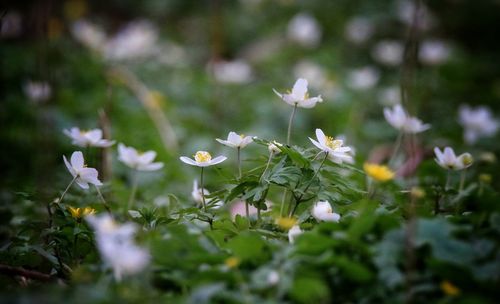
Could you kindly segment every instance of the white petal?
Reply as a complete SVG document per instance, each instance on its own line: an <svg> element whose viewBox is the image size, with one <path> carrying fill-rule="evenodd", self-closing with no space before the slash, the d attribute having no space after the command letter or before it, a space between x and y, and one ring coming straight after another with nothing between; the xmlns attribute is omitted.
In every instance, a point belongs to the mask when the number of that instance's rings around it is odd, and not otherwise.
<svg viewBox="0 0 500 304"><path fill-rule="evenodd" d="M85 137L92 143L95 143L102 139L102 130L98 129L94 129L85 133Z"/></svg>
<svg viewBox="0 0 500 304"><path fill-rule="evenodd" d="M180 160L183 162L190 165L199 166L199 164L194 160L184 156L182 156L181 155Z"/></svg>
<svg viewBox="0 0 500 304"><path fill-rule="evenodd" d="M323 146L319 143L313 139L311 138L309 138L310 140L313 144L314 145L321 150L325 151L325 148L327 148Z"/></svg>
<svg viewBox="0 0 500 304"><path fill-rule="evenodd" d="M217 157L216 157L209 162L211 166L212 165L215 165L220 163L226 160L228 158L224 156L219 156Z"/></svg>
<svg viewBox="0 0 500 304"><path fill-rule="evenodd" d="M239 146L242 140L241 136L234 132L230 132L228 136L227 141L231 143L236 146Z"/></svg>
<svg viewBox="0 0 500 304"><path fill-rule="evenodd" d="M88 183L82 179L81 178L77 178L75 181L80 187L84 189L88 189L89 187Z"/></svg>
<svg viewBox="0 0 500 304"><path fill-rule="evenodd" d="M274 93L279 96L279 97L283 99L283 94L282 94L278 92L273 88Z"/></svg>
<svg viewBox="0 0 500 304"><path fill-rule="evenodd" d="M76 172L75 171L71 165L68 161L64 155L63 158L63 159L66 166L71 175L74 177L76 176Z"/></svg>
<svg viewBox="0 0 500 304"><path fill-rule="evenodd" d="M292 89L292 93L293 97L299 100L303 100L307 92L308 83L306 79L300 78L295 82L295 83Z"/></svg>
<svg viewBox="0 0 500 304"><path fill-rule="evenodd" d="M318 141L322 146L326 146L326 137L324 133L321 129L317 128L315 131L316 137Z"/></svg>
<svg viewBox="0 0 500 304"><path fill-rule="evenodd" d="M148 164L152 162L156 156L156 152L154 151L148 151L139 156L139 163L144 164Z"/></svg>
<svg viewBox="0 0 500 304"><path fill-rule="evenodd" d="M78 170L84 167L84 160L83 155L81 151L74 151L70 159L71 165L77 172Z"/></svg>
<svg viewBox="0 0 500 304"><path fill-rule="evenodd" d="M235 148L235 145L228 141L216 138L218 139L215 140L222 144L230 147Z"/></svg>
<svg viewBox="0 0 500 304"><path fill-rule="evenodd" d="M160 162L155 162L157 163L153 163L140 166L136 169L143 171L155 171L160 169L163 168L164 164Z"/></svg>

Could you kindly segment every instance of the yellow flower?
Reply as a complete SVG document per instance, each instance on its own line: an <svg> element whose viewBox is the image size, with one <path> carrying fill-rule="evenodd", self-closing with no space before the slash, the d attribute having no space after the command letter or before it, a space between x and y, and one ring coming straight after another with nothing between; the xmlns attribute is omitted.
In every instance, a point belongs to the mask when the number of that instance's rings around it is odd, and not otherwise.
<svg viewBox="0 0 500 304"><path fill-rule="evenodd" d="M88 215L90 215L95 214L96 210L90 207L80 208L75 208L70 206L68 209L72 217L78 220Z"/></svg>
<svg viewBox="0 0 500 304"><path fill-rule="evenodd" d="M492 179L492 176L490 174L486 174L484 173L479 175L479 180L483 183L487 184L491 183Z"/></svg>
<svg viewBox="0 0 500 304"><path fill-rule="evenodd" d="M395 175L395 173L386 166L384 165L373 164L369 163L364 163L363 168L367 175L374 179L374 180L384 182L393 179Z"/></svg>
<svg viewBox="0 0 500 304"><path fill-rule="evenodd" d="M275 223L282 229L287 231L293 227L297 222L297 218L281 217L275 220Z"/></svg>
<svg viewBox="0 0 500 304"><path fill-rule="evenodd" d="M445 294L449 296L457 296L459 293L460 295L460 289L454 285L450 282L446 280L440 284L440 287Z"/></svg>
<svg viewBox="0 0 500 304"><path fill-rule="evenodd" d="M225 265L230 268L234 268L238 266L240 263L240 259L236 257L230 257L225 260Z"/></svg>

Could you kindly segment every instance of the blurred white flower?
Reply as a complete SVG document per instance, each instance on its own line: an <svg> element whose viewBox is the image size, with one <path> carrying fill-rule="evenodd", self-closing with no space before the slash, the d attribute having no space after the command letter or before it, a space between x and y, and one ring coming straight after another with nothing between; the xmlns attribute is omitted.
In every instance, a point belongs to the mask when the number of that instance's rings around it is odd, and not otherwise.
<svg viewBox="0 0 500 304"><path fill-rule="evenodd" d="M91 22L87 20L80 20L73 23L71 27L71 31L74 37L84 45L89 48L100 53L104 52L105 45L106 41L106 35L103 30L96 25Z"/></svg>
<svg viewBox="0 0 500 304"><path fill-rule="evenodd" d="M397 14L400 20L407 25L410 26L413 24L415 11L417 10L417 8L414 1L408 0L401 0L397 2ZM431 28L436 24L436 20L427 7L424 3L420 3L418 8L417 28L423 30L427 30Z"/></svg>
<svg viewBox="0 0 500 304"><path fill-rule="evenodd" d="M329 136L325 136L324 132L320 129L316 129L316 135L317 141L311 138L309 138L312 143L318 148L328 154L328 159L335 163L342 164L343 162L350 163L354 162L352 155L348 152L351 152L352 148L343 145L343 140L339 139L335 139Z"/></svg>
<svg viewBox="0 0 500 304"><path fill-rule="evenodd" d="M438 65L443 63L447 61L451 53L450 48L447 44L442 41L438 40L430 40L422 42L419 51L419 60L423 63L429 65Z"/></svg>
<svg viewBox="0 0 500 304"><path fill-rule="evenodd" d="M414 134L422 132L430 128L430 124L423 124L422 121L415 117L409 116L402 106L399 104L395 104L392 109L388 108L384 108L384 116L388 123L395 128L400 131L407 133Z"/></svg>
<svg viewBox="0 0 500 304"><path fill-rule="evenodd" d="M218 164L226 160L228 158L224 156L219 156L212 159L212 157L209 152L203 151L197 151L195 155L194 156L194 160L189 158L185 156L181 156L180 159L183 162L190 165L201 167L206 167Z"/></svg>
<svg viewBox="0 0 500 304"><path fill-rule="evenodd" d="M313 48L317 46L320 42L322 33L320 26L314 17L309 14L304 13L300 13L292 18L288 25L287 34L288 38L304 47Z"/></svg>
<svg viewBox="0 0 500 304"><path fill-rule="evenodd" d="M67 129L63 130L63 133L72 139L72 144L82 147L109 147L115 143L115 141L106 140L102 138L103 136L101 129L94 129L86 131L80 129L76 127L74 127L68 130Z"/></svg>
<svg viewBox="0 0 500 304"><path fill-rule="evenodd" d="M276 141L273 141L268 144L268 151L273 154L276 154L281 153L281 149L279 148L280 146L281 148L282 144Z"/></svg>
<svg viewBox="0 0 500 304"><path fill-rule="evenodd" d="M324 102L320 95L316 97L309 98L308 89L308 81L300 77L295 83L290 93L282 94L273 89L274 92L284 101L290 105L305 108L311 108L315 106L319 102Z"/></svg>
<svg viewBox="0 0 500 304"><path fill-rule="evenodd" d="M97 186L101 186L102 184L98 178L98 172L95 168L91 168L87 167L84 161L83 155L81 151L76 151L72 153L69 163L64 155L63 158L65 164L68 170L75 180L75 181L80 187L84 189L88 189L90 184Z"/></svg>
<svg viewBox="0 0 500 304"><path fill-rule="evenodd" d="M350 88L358 90L368 90L376 85L380 77L379 71L373 67L369 66L368 66L352 70L348 73L347 78L347 84Z"/></svg>
<svg viewBox="0 0 500 304"><path fill-rule="evenodd" d="M435 147L434 150L436 157L436 162L442 167L446 169L460 170L464 169L468 167L473 164L473 159L470 153L464 153L457 157L453 149L449 147L444 148L443 152L437 147Z"/></svg>
<svg viewBox="0 0 500 304"><path fill-rule="evenodd" d="M156 45L158 38L158 31L154 25L150 22L145 20L136 20L138 21L133 21L125 25L116 35L106 42L104 54L105 58L113 60L122 60L133 59L147 56L152 54Z"/></svg>
<svg viewBox="0 0 500 304"><path fill-rule="evenodd" d="M403 59L404 47L402 43L398 41L394 40L384 40L377 43L372 50L371 54L374 59L378 62L385 65L390 66L397 66L401 64Z"/></svg>
<svg viewBox="0 0 500 304"><path fill-rule="evenodd" d="M247 83L251 81L253 76L252 68L246 61L239 59L240 60L228 61L217 61L212 64L209 68L211 68L214 76L217 81L223 83L229 83L242 84Z"/></svg>
<svg viewBox="0 0 500 304"><path fill-rule="evenodd" d="M377 95L379 102L383 105L389 106L393 106L401 103L401 92L399 87L397 86L391 86L389 87L383 88L378 91Z"/></svg>
<svg viewBox="0 0 500 304"><path fill-rule="evenodd" d="M22 17L18 12L14 11L10 11L6 10L7 12L6 14L2 16L1 20L0 33L0 37L5 38L7 38L16 37L20 35L22 31Z"/></svg>
<svg viewBox="0 0 500 304"><path fill-rule="evenodd" d="M275 285L279 283L280 279L280 277L279 273L275 270L272 270L268 273L267 277L266 282L267 280L267 284L271 285Z"/></svg>
<svg viewBox="0 0 500 304"><path fill-rule="evenodd" d="M136 274L144 269L148 264L150 260L150 256L146 249L137 246L134 241L134 235L136 231L136 226L132 223L128 223L120 225L115 222L110 215L104 214L100 216L87 216L86 219L95 231L95 237L98 249L105 264L113 269L115 279L119 281L125 276Z"/></svg>
<svg viewBox="0 0 500 304"><path fill-rule="evenodd" d="M50 85L46 82L40 81L28 81L24 83L23 89L25 94L29 99L35 103L39 103L43 102L47 100L51 97L52 90Z"/></svg>
<svg viewBox="0 0 500 304"><path fill-rule="evenodd" d="M338 222L340 219L340 215L336 213L334 213L330 204L328 201L318 201L313 207L311 213L314 218L318 221Z"/></svg>
<svg viewBox="0 0 500 304"><path fill-rule="evenodd" d="M469 144L473 144L481 137L489 137L494 135L498 130L499 126L499 122L494 118L492 113L490 109L486 107L480 106L475 108L471 108L466 105L460 107L459 112L459 120L460 124L464 127L465 131L464 136L465 141Z"/></svg>
<svg viewBox="0 0 500 304"><path fill-rule="evenodd" d="M245 147L249 144L253 142L253 137L251 136L245 136L242 134L240 135L234 132L229 132L227 139L228 140L224 140L217 138L216 141L222 144L232 148L237 148L241 149Z"/></svg>
<svg viewBox="0 0 500 304"><path fill-rule="evenodd" d="M289 242L293 244L296 238L304 232L300 229L299 225L294 225L288 232L288 236Z"/></svg>
<svg viewBox="0 0 500 304"><path fill-rule="evenodd" d="M246 217L246 203L243 201L238 201L234 203L233 203L230 208L230 213L231 217L234 221L237 215L239 215L243 217ZM249 205L249 213L248 211L249 216L252 216L257 214L258 212L257 208L252 205Z"/></svg>
<svg viewBox="0 0 500 304"><path fill-rule="evenodd" d="M347 22L345 30L345 34L348 40L356 44L360 44L366 41L373 35L374 31L374 26L372 22L368 19L362 16L358 16L351 19Z"/></svg>
<svg viewBox="0 0 500 304"><path fill-rule="evenodd" d="M327 83L327 79L326 74L323 68L319 65L311 61L307 60L302 60L294 66L293 70L295 78L301 78L308 79L312 80L311 87L318 89L322 89L325 84Z"/></svg>
<svg viewBox="0 0 500 304"><path fill-rule="evenodd" d="M126 165L131 168L140 171L155 171L163 168L164 163L160 162L153 162L156 156L156 151L147 151L142 153L138 152L135 148L126 146L121 143L118 146L119 160Z"/></svg>

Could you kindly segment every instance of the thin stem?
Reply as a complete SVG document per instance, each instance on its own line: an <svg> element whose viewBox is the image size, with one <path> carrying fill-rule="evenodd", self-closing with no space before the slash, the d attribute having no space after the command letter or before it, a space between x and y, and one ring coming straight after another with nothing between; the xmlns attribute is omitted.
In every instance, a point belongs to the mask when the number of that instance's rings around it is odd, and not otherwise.
<svg viewBox="0 0 500 304"><path fill-rule="evenodd" d="M265 169L262 174L259 180L259 183L261 183L264 176L266 174L271 162L273 158L274 154L275 153L271 152L270 153Z"/></svg>
<svg viewBox="0 0 500 304"><path fill-rule="evenodd" d="M203 189L204 189L204 181L203 177L204 167L201 167L200 185L202 190L201 191L202 203L204 211L205 212L207 212L205 198L205 193Z"/></svg>
<svg viewBox="0 0 500 304"><path fill-rule="evenodd" d="M287 145L291 144L290 143L291 133L292 129L292 125L293 121L297 108L297 103L295 103L293 110L290 117L289 122L287 136Z"/></svg>
<svg viewBox="0 0 500 304"><path fill-rule="evenodd" d="M238 170L239 177L238 178L240 181L242 177L241 158L241 148L239 147L237 147L237 154Z"/></svg>
<svg viewBox="0 0 500 304"><path fill-rule="evenodd" d="M109 214L111 214L111 210L103 196L100 190L96 185L95 187L97 192L100 199L103 204L104 207Z"/></svg>
<svg viewBox="0 0 500 304"><path fill-rule="evenodd" d="M280 217L283 217L284 206L285 204L287 194L287 190L286 187L283 193L281 205L280 210Z"/></svg>
<svg viewBox="0 0 500 304"><path fill-rule="evenodd" d="M61 203L64 197L69 189L73 184L77 178L79 176L77 175L76 175L69 184L66 188L57 202L57 203Z"/></svg>
<svg viewBox="0 0 500 304"><path fill-rule="evenodd" d="M367 177L367 195L368 199L371 199L373 197L374 193L374 181L369 177Z"/></svg>
<svg viewBox="0 0 500 304"><path fill-rule="evenodd" d="M248 201L245 200L245 208L246 216L248 219L249 215L249 205Z"/></svg>
<svg viewBox="0 0 500 304"><path fill-rule="evenodd" d="M132 177L132 188L128 203L128 209L129 211L132 207L135 200L136 193L138 185L137 173L136 170L133 170Z"/></svg>
<svg viewBox="0 0 500 304"><path fill-rule="evenodd" d="M459 189L459 192L462 192L465 184L466 174L466 170L468 169L464 169L461 173Z"/></svg>
<svg viewBox="0 0 500 304"><path fill-rule="evenodd" d="M393 150L390 158L388 163L390 167L390 164L391 166L396 157L401 146L402 141L404 133L401 130L398 134Z"/></svg>
<svg viewBox="0 0 500 304"><path fill-rule="evenodd" d="M451 170L447 170L447 177L445 186L445 190L448 190L449 188L450 181L451 177Z"/></svg>

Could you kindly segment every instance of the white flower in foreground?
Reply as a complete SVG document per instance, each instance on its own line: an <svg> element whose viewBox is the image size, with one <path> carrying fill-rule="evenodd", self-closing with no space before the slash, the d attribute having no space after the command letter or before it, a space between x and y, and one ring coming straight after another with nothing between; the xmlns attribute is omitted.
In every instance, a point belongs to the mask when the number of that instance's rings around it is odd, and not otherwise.
<svg viewBox="0 0 500 304"><path fill-rule="evenodd" d="M422 121L415 117L409 116L402 106L399 104L394 105L392 109L388 108L384 108L384 114L385 118L389 124L398 130L403 131L401 132L409 133L413 134L422 132L430 128L430 125L422 123Z"/></svg>
<svg viewBox="0 0 500 304"><path fill-rule="evenodd" d="M348 152L352 152L352 147L343 146L343 140L339 139L334 139L333 137L327 136L324 133L321 129L316 129L316 135L317 141L311 138L309 138L314 145L326 153L328 153L328 158L333 162L340 164L344 162L349 163L353 163L353 156Z"/></svg>
<svg viewBox="0 0 500 304"><path fill-rule="evenodd" d="M28 97L30 100L36 103L44 102L50 98L52 90L50 85L46 82L40 81L28 81L23 85L24 92Z"/></svg>
<svg viewBox="0 0 500 304"><path fill-rule="evenodd" d="M158 170L162 168L164 164L161 162L153 162L156 156L156 152L152 151L147 151L143 153L138 152L135 148L126 146L120 143L118 147L119 156L119 160L131 168L140 171L154 171Z"/></svg>
<svg viewBox="0 0 500 304"><path fill-rule="evenodd" d="M453 149L447 146L442 152L438 147L435 147L434 150L436 157L436 162L442 167L446 169L460 170L464 169L468 167L473 164L473 159L470 153L464 153L457 157Z"/></svg>
<svg viewBox="0 0 500 304"><path fill-rule="evenodd" d="M72 144L82 147L109 147L115 143L115 141L111 141L109 140L103 139L103 134L101 129L94 129L86 131L80 129L76 127L74 127L69 130L65 129L63 133L72 139Z"/></svg>
<svg viewBox="0 0 500 304"><path fill-rule="evenodd" d="M308 14L301 13L297 15L289 22L287 32L288 38L293 41L296 42L302 46L311 48L315 47L319 44L321 37L321 29L318 23L314 17Z"/></svg>
<svg viewBox="0 0 500 304"><path fill-rule="evenodd" d="M318 221L338 222L340 219L340 215L336 213L334 213L330 204L328 201L319 201L314 205L311 213L314 218Z"/></svg>
<svg viewBox="0 0 500 304"><path fill-rule="evenodd" d="M299 225L294 225L288 232L288 236L289 242L293 244L296 238L304 232L304 231L300 229Z"/></svg>
<svg viewBox="0 0 500 304"><path fill-rule="evenodd" d="M498 130L500 126L498 121L494 118L492 113L490 109L486 107L482 106L474 108L470 108L469 106L461 106L459 112L459 121L461 125L465 128L464 139L468 144L472 144L476 142L480 137L489 137L494 135Z"/></svg>
<svg viewBox="0 0 500 304"><path fill-rule="evenodd" d="M229 147L242 149L242 148L246 147L249 143L253 142L253 137L251 136L245 136L242 134L240 135L234 132L230 132L228 135L227 140L223 140L218 138L215 140L218 142Z"/></svg>
<svg viewBox="0 0 500 304"><path fill-rule="evenodd" d="M194 160L189 158L185 156L181 156L180 159L183 162L190 165L201 167L206 167L218 164L226 160L228 158L224 156L219 156L212 159L212 157L209 152L203 151L197 151L195 155L194 156Z"/></svg>
<svg viewBox="0 0 500 304"><path fill-rule="evenodd" d="M136 231L136 227L133 223L128 223L121 225L117 224L110 215L104 214L100 216L87 216L86 219L95 231L95 237L98 249L105 264L109 266L113 269L114 275L116 280L121 280L123 276L132 275L142 271L148 265L150 258L149 253L144 249L136 245L133 238Z"/></svg>
<svg viewBox="0 0 500 304"><path fill-rule="evenodd" d="M305 108L311 108L315 106L319 102L323 102L321 95L314 97L310 98L308 92L308 81L300 77L295 83L290 93L282 94L273 89L274 92L284 101L290 105Z"/></svg>
<svg viewBox="0 0 500 304"><path fill-rule="evenodd" d="M89 168L85 166L83 155L81 151L75 151L72 155L69 163L64 155L63 158L65 164L68 170L75 179L75 181L81 188L86 189L90 188L88 184L93 184L96 186L101 186L102 184L98 178L98 171L94 168Z"/></svg>

